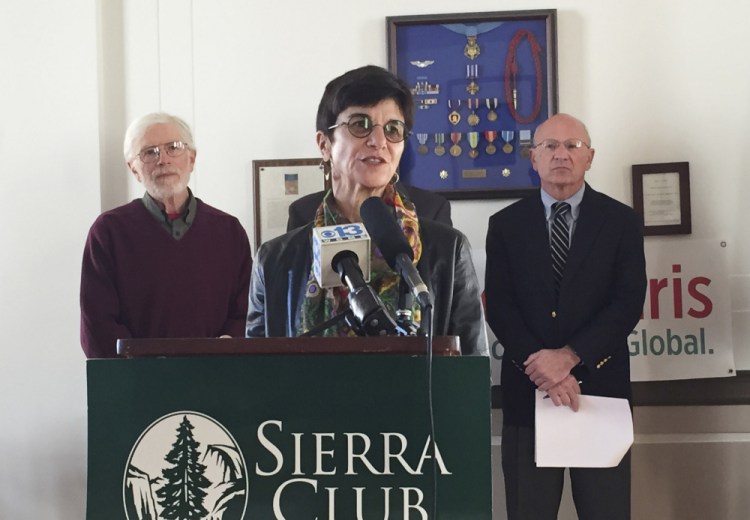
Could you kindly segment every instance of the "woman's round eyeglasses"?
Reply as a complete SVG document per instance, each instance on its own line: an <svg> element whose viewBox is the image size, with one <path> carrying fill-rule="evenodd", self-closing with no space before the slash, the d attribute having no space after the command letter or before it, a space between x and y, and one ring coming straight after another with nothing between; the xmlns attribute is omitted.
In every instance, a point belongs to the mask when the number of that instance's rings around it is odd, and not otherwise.
<svg viewBox="0 0 750 520"><path fill-rule="evenodd" d="M358 138L365 138L372 134L375 127L382 126L385 138L392 143L398 143L403 141L411 135L404 122L399 120L390 120L383 124L375 124L370 117L364 114L355 114L350 117L348 121L339 123L328 128L330 131L341 126L346 126L351 135Z"/></svg>

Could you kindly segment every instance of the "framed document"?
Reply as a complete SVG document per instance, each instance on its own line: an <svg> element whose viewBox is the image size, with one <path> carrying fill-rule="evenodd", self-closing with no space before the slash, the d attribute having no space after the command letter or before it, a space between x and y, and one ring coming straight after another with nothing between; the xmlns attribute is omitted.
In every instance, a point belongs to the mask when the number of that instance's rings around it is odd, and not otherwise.
<svg viewBox="0 0 750 520"><path fill-rule="evenodd" d="M642 218L645 235L691 234L691 210L690 199L689 166L688 162L673 163L643 164L632 166L633 186L633 206Z"/></svg>
<svg viewBox="0 0 750 520"><path fill-rule="evenodd" d="M254 191L253 198L255 229L254 238L255 252L263 242L286 233L289 205L300 197L326 189L328 184L319 166L321 162L320 158L312 159L253 160L253 181Z"/></svg>
<svg viewBox="0 0 750 520"><path fill-rule="evenodd" d="M539 176L531 167L529 153L535 128L557 111L556 10L518 11L387 17L388 67L410 86L415 99L416 109L413 134L406 143L399 170L401 179L414 186L438 192L451 199L511 198L525 195L539 187Z"/></svg>

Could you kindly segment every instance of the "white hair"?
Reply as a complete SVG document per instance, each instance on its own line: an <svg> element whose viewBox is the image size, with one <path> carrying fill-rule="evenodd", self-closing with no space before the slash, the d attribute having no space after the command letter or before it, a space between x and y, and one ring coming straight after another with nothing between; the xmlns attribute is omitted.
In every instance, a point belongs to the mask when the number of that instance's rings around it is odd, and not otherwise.
<svg viewBox="0 0 750 520"><path fill-rule="evenodd" d="M188 124L182 119L176 116L162 112L154 112L142 116L133 121L126 130L123 145L123 151L126 161L130 161L138 152L132 149L135 141L142 137L150 127L159 124L172 124L177 128L180 135L180 139L187 144L189 149L195 150L194 142L192 132Z"/></svg>

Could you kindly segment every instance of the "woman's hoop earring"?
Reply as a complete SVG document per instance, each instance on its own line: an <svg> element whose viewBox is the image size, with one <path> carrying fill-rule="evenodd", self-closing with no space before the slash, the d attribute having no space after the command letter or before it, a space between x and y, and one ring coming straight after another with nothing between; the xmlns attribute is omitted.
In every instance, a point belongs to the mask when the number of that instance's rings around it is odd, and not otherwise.
<svg viewBox="0 0 750 520"><path fill-rule="evenodd" d="M329 181L331 172L331 163L329 159L329 161L323 160L320 161L319 168L323 171L324 175L324 179L327 183Z"/></svg>
<svg viewBox="0 0 750 520"><path fill-rule="evenodd" d="M400 179L398 172L395 172L390 180L390 184L396 184Z"/></svg>

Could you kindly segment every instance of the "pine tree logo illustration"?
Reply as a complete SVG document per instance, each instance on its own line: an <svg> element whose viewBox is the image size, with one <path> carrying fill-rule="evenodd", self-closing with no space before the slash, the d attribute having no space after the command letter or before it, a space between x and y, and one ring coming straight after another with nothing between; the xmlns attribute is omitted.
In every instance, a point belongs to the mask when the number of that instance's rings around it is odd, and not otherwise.
<svg viewBox="0 0 750 520"><path fill-rule="evenodd" d="M123 487L123 499L127 520L243 520L248 497L248 482L245 462L238 445L230 433L219 423L206 415L195 412L184 411L170 414L155 421L141 435L132 449L125 473Z"/></svg>

